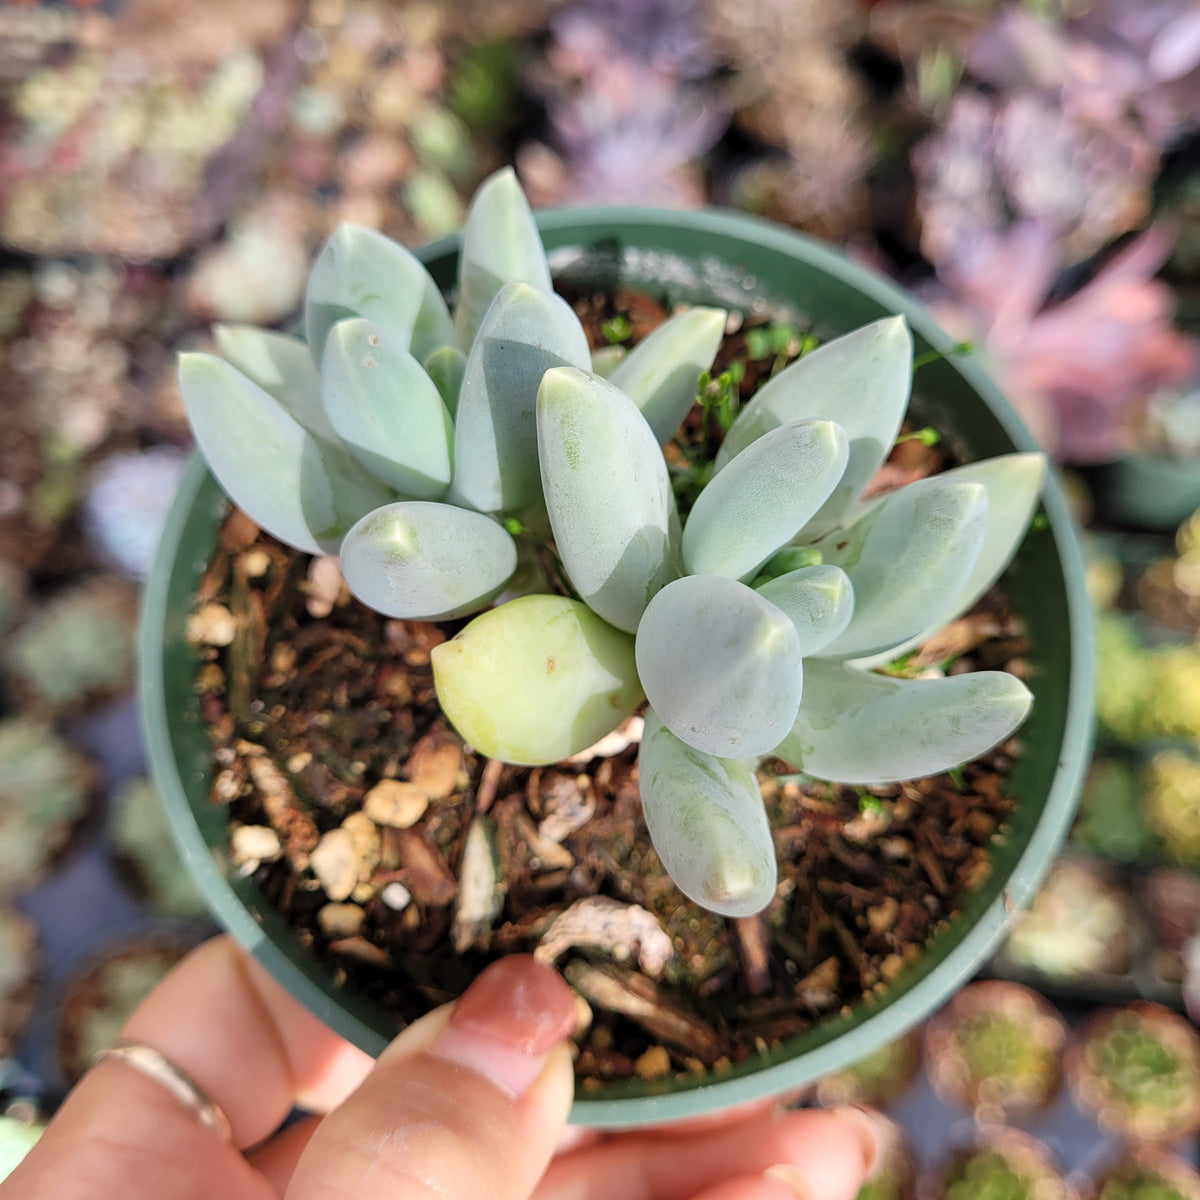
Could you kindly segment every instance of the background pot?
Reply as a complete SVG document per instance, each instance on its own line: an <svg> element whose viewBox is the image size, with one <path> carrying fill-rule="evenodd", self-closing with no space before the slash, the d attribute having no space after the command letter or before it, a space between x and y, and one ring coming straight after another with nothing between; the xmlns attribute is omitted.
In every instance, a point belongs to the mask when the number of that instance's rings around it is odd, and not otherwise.
<svg viewBox="0 0 1200 1200"><path fill-rule="evenodd" d="M993 875L879 1000L823 1022L802 1036L714 1077L623 1084L578 1096L571 1118L577 1123L608 1126L674 1119L793 1088L839 1069L907 1030L956 990L997 946L1015 909L1030 899L1069 826L1090 749L1092 669L1082 561L1060 486L1051 478L1043 489L1044 521L1031 531L1006 577L1007 592L1026 622L1033 647L1035 710L1019 735L1025 748L1010 784L1019 802L1003 845L995 847ZM225 811L209 801L210 751L193 684L197 660L184 635L191 598L213 547L225 498L198 459L188 470L167 523L145 592L141 633L141 688L148 753L183 853L218 919L297 997L338 1032L372 1054L380 1050L395 1030L388 1017L362 999L342 992L250 882L240 877L228 857ZM811 319L818 334L831 337L888 314L904 313L913 331L917 353L954 346L921 305L895 286L815 241L755 219L731 213L579 209L540 213L539 222L556 279L601 293L629 286L674 301L716 304L779 320ZM973 362L945 358L920 368L912 414L943 432L952 453L966 460L1038 448L993 384ZM440 286L453 286L458 242L451 237L417 252Z"/></svg>

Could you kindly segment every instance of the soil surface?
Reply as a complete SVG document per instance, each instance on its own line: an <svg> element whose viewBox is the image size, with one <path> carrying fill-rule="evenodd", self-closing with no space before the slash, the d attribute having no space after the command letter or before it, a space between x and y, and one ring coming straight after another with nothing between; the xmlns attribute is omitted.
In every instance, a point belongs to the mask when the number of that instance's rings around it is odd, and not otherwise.
<svg viewBox="0 0 1200 1200"><path fill-rule="evenodd" d="M781 865L776 900L758 918L726 921L685 900L662 870L642 822L636 765L638 717L588 755L550 767L520 768L479 757L449 726L435 701L429 651L466 622L433 624L387 619L351 598L330 564L281 546L237 512L230 514L198 595L192 631L203 658L196 683L214 746L213 801L228 807L234 857L339 981L379 1003L401 1026L460 994L488 961L525 951L559 967L581 998L576 1071L585 1089L636 1076L648 1079L727 1068L888 987L990 874L992 840L1002 836L1014 803L1005 790L1016 741L951 774L884 787L856 788L809 781L776 760L765 763L760 778ZM909 671L953 660L952 671L1005 668L1024 674L1028 646L1002 595L997 590L908 661ZM597 345L600 325L615 311L628 315L632 342L662 320L663 311L643 298L617 296L616 302L574 298ZM940 452L905 441L875 481L880 491L941 468ZM739 391L748 398L763 376L799 350L747 364ZM744 330L728 336L714 373L747 354ZM711 420L697 408L688 424L693 447L714 435Z"/></svg>

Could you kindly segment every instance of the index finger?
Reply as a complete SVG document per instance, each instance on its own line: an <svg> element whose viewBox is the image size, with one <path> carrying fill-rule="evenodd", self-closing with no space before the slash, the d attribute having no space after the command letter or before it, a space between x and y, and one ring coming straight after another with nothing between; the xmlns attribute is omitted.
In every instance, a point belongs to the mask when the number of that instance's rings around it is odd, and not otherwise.
<svg viewBox="0 0 1200 1200"><path fill-rule="evenodd" d="M45 1200L79 1196L146 1194L166 1200L223 1193L225 1200L270 1194L234 1148L254 1145L275 1131L296 1103L322 1111L342 1101L368 1073L374 1060L342 1040L298 1004L223 936L195 949L137 1009L123 1034L154 1047L199 1085L225 1112L232 1126L234 1147L226 1146L165 1089L121 1062L105 1061L92 1070L71 1093L37 1147L5 1185L4 1200L24 1195ZM205 1171L191 1171L195 1163L205 1163Z"/></svg>

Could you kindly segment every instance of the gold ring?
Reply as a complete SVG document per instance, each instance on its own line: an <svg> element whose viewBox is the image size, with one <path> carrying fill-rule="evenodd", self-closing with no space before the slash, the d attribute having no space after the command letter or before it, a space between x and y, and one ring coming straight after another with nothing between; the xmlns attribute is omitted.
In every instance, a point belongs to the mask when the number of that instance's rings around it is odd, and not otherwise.
<svg viewBox="0 0 1200 1200"><path fill-rule="evenodd" d="M212 1131L227 1142L232 1142L232 1129L228 1118L219 1105L211 1099L199 1085L158 1050L134 1039L118 1038L112 1046L100 1052L95 1059L96 1064L110 1059L124 1062L147 1078L161 1085L185 1108L192 1114L201 1126Z"/></svg>

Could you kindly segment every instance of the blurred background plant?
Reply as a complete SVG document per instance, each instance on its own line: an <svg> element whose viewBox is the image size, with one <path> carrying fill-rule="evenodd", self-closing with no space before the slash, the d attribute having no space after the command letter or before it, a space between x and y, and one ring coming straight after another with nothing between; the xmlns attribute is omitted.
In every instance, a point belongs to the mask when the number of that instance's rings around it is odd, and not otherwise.
<svg viewBox="0 0 1200 1200"><path fill-rule="evenodd" d="M99 936L156 912L197 913L179 880L143 769L130 677L135 594L190 445L172 371L177 349L209 349L211 321L290 322L313 250L339 221L358 221L414 245L455 229L479 180L510 162L539 204L729 204L828 239L918 291L996 376L1033 430L1065 464L1097 464L1071 480L1095 535L1101 743L1071 846L993 969L1080 1004L1148 997L1179 1006L1200 992L1200 640L1200 518L1186 488L1200 482L1200 5L1193 0L315 0L106 1L0 5L0 595L0 893L6 905L0 1005L0 1105L34 1086L52 1036L25 997L59 990ZM854 1089L901 1115L932 1100L907 1043L825 1090ZM1133 485L1108 471L1142 461L1158 501L1177 467L1185 485L1174 508L1124 503ZM15 1044L25 1065L11 1086L3 1064Z"/></svg>

